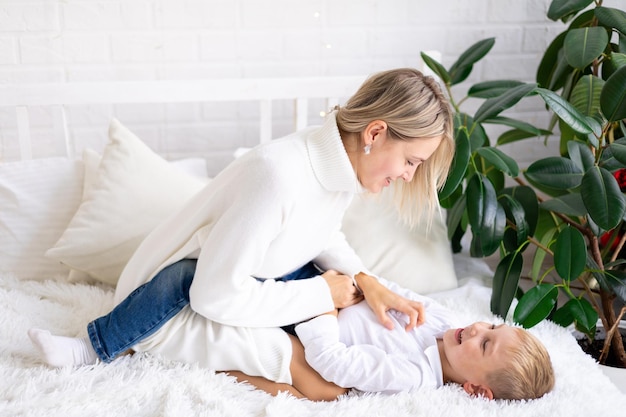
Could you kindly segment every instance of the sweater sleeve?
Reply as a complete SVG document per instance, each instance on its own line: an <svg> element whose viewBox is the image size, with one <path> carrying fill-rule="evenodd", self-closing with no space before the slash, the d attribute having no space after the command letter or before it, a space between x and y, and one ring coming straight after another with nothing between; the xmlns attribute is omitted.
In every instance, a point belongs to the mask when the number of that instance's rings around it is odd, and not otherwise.
<svg viewBox="0 0 626 417"><path fill-rule="evenodd" d="M355 388L362 391L373 392L381 392L389 394L410 390L421 386L424 380L424 369L418 365L401 356L386 352L382 349L372 345L366 344L347 346L339 341L339 329L336 317L329 315L322 315L304 323L299 324L296 328L296 332L305 349L305 357L308 363L325 379L345 388ZM428 363L424 363L424 367L428 367Z"/></svg>
<svg viewBox="0 0 626 417"><path fill-rule="evenodd" d="M360 258L349 244L344 234L341 230L341 226L338 225L336 231L331 237L327 246L324 251L319 254L315 259L316 264L324 270L334 269L342 273L353 277L360 272L366 273L372 275L367 269Z"/></svg>
<svg viewBox="0 0 626 417"><path fill-rule="evenodd" d="M282 185L271 177L271 170L259 172L256 166L248 168L256 173L255 178L243 178L236 193L225 191L221 193L230 195L216 211L220 215L195 235L202 244L193 282L190 289L190 303L193 310L211 320L227 325L250 327L276 327L298 322L331 310L334 306L329 289L324 279L320 276L311 279L285 282L279 282L272 280L258 281L252 275L263 263L272 241L280 235L289 211L289 202L285 202L284 193L288 193ZM231 188L233 180L222 186Z"/></svg>

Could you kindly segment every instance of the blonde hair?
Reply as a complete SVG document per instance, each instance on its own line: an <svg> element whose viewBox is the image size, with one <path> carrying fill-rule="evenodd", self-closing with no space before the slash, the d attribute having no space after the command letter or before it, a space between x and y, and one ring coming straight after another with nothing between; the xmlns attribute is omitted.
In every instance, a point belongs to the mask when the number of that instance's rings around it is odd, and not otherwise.
<svg viewBox="0 0 626 417"><path fill-rule="evenodd" d="M487 378L489 386L493 392L494 398L516 400L540 398L554 387L554 372L549 355L544 345L534 336L526 330L519 328L514 328L519 337L519 341L507 354L510 360L505 367L491 373Z"/></svg>
<svg viewBox="0 0 626 417"><path fill-rule="evenodd" d="M435 80L417 70L409 68L402 68L377 73L368 78L354 95L337 112L337 124L340 131L351 133L361 133L371 121L382 120L387 123L389 136L394 139L407 141L442 136L441 142L432 156L419 165L411 182L395 184L394 202L401 218L411 227L415 226L426 213L428 225L439 206L437 192L444 184L454 155L453 116L449 103Z"/></svg>

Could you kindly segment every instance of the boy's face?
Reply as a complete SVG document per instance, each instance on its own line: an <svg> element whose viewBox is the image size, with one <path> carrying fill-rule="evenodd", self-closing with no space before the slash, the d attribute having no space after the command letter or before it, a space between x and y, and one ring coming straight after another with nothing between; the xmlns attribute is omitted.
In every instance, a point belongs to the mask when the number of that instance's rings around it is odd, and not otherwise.
<svg viewBox="0 0 626 417"><path fill-rule="evenodd" d="M496 326L492 324L483 322L478 322L464 328L458 329L451 329L445 332L443 338L443 350L442 365L445 378L463 385L468 382L472 384L488 387L487 376L492 372L507 366L508 353L515 344L519 342L519 338L514 328L503 324Z"/></svg>

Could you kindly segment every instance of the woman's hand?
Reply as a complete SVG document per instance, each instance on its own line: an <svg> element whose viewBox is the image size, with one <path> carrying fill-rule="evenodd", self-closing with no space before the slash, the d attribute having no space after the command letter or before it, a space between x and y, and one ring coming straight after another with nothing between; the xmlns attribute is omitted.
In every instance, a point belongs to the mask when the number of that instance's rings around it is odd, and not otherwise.
<svg viewBox="0 0 626 417"><path fill-rule="evenodd" d="M326 281L330 289L335 308L344 308L357 303L363 300L363 296L353 284L352 280L349 276L341 274L333 270L329 270L322 274L322 276Z"/></svg>
<svg viewBox="0 0 626 417"><path fill-rule="evenodd" d="M359 272L355 277L357 283L363 293L368 304L383 325L389 329L393 329L393 323L387 314L388 310L393 309L406 314L409 318L409 322L404 330L409 331L425 322L425 317L424 308L422 303L403 297L393 292L378 282L376 278Z"/></svg>

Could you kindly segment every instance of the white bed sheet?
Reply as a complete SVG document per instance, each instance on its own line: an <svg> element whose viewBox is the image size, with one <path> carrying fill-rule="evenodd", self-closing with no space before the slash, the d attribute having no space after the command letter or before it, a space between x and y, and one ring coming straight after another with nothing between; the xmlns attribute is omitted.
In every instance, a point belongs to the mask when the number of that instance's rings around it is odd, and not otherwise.
<svg viewBox="0 0 626 417"><path fill-rule="evenodd" d="M0 274L0 393L0 415L5 416L228 416L429 416L587 416L600 415L610 417L622 416L626 405L626 397L603 374L596 363L581 351L569 331L546 321L531 330L545 343L552 355L557 377L555 390L542 399L526 402L489 401L469 398L457 385L391 396L351 394L331 403L318 403L296 399L287 395L275 397L253 390L249 385L236 383L233 378L200 368L166 361L145 353L122 358L111 363L73 369L51 369L41 364L26 335L27 329L34 326L48 328L54 332L71 336L85 335L85 323L112 308L113 293L111 287L77 283L20 280L8 273ZM471 259L463 255L454 255L461 287L433 295L440 302L459 311L468 321L483 320L497 321L488 308L490 289L485 284L491 272L483 261Z"/></svg>

